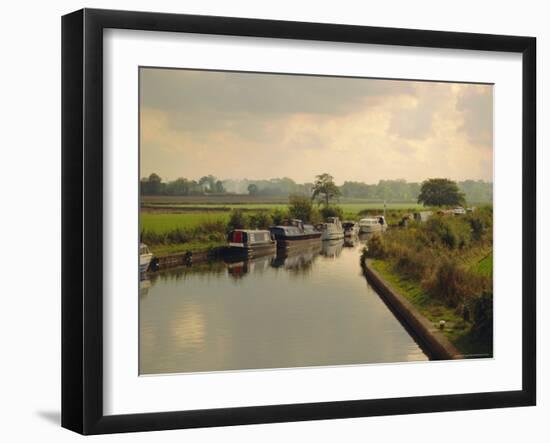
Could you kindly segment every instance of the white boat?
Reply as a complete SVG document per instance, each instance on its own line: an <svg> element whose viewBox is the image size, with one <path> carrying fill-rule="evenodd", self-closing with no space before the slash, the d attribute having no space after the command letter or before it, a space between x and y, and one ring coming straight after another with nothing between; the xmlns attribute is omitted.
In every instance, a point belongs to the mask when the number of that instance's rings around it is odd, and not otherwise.
<svg viewBox="0 0 550 443"><path fill-rule="evenodd" d="M142 273L146 272L149 267L150 264L153 257L153 255L150 251L147 245L143 243L140 243L139 269L140 273Z"/></svg>
<svg viewBox="0 0 550 443"><path fill-rule="evenodd" d="M335 240L344 238L344 230L340 221L338 217L328 217L326 223L319 224L318 229L322 232L321 239L324 240Z"/></svg>
<svg viewBox="0 0 550 443"><path fill-rule="evenodd" d="M346 237L350 237L358 235L359 231L359 227L357 223L353 221L343 221L342 224L344 230L344 234Z"/></svg>
<svg viewBox="0 0 550 443"><path fill-rule="evenodd" d="M464 215L466 214L466 210L462 207L457 207L453 209L454 216L455 215Z"/></svg>
<svg viewBox="0 0 550 443"><path fill-rule="evenodd" d="M376 216L372 217L364 218L359 221L359 225L360 233L369 233L385 231L387 228L387 224L384 216Z"/></svg>

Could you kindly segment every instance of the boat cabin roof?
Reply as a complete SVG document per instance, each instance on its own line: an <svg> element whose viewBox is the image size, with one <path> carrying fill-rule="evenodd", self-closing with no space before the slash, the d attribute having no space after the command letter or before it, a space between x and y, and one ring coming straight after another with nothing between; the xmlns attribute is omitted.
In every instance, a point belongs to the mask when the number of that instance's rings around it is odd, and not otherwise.
<svg viewBox="0 0 550 443"><path fill-rule="evenodd" d="M254 233L265 233L270 234L270 231L268 230L262 230L244 229L235 229L230 232L235 232Z"/></svg>

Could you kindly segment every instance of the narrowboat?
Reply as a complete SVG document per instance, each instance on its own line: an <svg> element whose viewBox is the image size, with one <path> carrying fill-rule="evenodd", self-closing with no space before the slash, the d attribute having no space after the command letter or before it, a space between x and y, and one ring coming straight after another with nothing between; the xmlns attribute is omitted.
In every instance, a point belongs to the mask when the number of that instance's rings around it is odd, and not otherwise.
<svg viewBox="0 0 550 443"><path fill-rule="evenodd" d="M293 219L288 226L284 225L280 225L271 227L270 231L277 243L277 247L281 248L285 248L297 245L302 244L304 240L314 241L320 239L322 233L315 229L314 225L304 224L301 220Z"/></svg>
<svg viewBox="0 0 550 443"><path fill-rule="evenodd" d="M140 274L146 272L149 267L150 264L153 257L153 255L150 251L147 245L143 243L140 243L140 247L139 254L140 252L139 261L139 268Z"/></svg>
<svg viewBox="0 0 550 443"><path fill-rule="evenodd" d="M269 230L258 230L234 229L228 235L228 245L227 252L231 255L235 255L251 257L270 254L276 251L276 243Z"/></svg>
<svg viewBox="0 0 550 443"><path fill-rule="evenodd" d="M344 230L341 222L338 217L328 217L326 223L319 224L317 227L322 233L321 238L323 240L335 240L344 238Z"/></svg>
<svg viewBox="0 0 550 443"><path fill-rule="evenodd" d="M357 223L353 221L342 221L342 226L344 230L344 235L348 237L355 236L359 233L359 227Z"/></svg>
<svg viewBox="0 0 550 443"><path fill-rule="evenodd" d="M372 217L364 218L359 221L359 225L360 233L369 233L385 231L387 228L387 224L384 216L376 216Z"/></svg>

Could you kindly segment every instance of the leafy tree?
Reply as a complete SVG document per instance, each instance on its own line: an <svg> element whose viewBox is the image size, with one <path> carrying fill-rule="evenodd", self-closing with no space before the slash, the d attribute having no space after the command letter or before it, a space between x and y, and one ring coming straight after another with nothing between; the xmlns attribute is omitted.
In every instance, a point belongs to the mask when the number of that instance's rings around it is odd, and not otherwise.
<svg viewBox="0 0 550 443"><path fill-rule="evenodd" d="M288 209L289 217L292 218L299 219L305 222L311 222L313 217L312 217L314 210L311 199L305 196L301 195L294 194L289 197L289 204Z"/></svg>
<svg viewBox="0 0 550 443"><path fill-rule="evenodd" d="M216 193L224 193L225 191L222 181L218 180L217 180L214 188Z"/></svg>
<svg viewBox="0 0 550 443"><path fill-rule="evenodd" d="M257 195L259 190L258 186L256 184L252 183L250 184L249 184L247 189L249 194L252 195Z"/></svg>
<svg viewBox="0 0 550 443"><path fill-rule="evenodd" d="M258 229L266 229L270 227L272 223L272 219L268 211L258 211L258 212L249 216L249 221L250 227Z"/></svg>
<svg viewBox="0 0 550 443"><path fill-rule="evenodd" d="M141 180L141 185L142 193L148 195L157 195L162 193L163 189L163 185L161 177L155 173L151 173L149 177Z"/></svg>
<svg viewBox="0 0 550 443"><path fill-rule="evenodd" d="M198 183L202 186L204 191L207 192L215 192L216 188L216 177L212 175L207 175L209 176L204 176L200 178Z"/></svg>
<svg viewBox="0 0 550 443"><path fill-rule="evenodd" d="M342 220L344 215L341 207L333 205L329 206L327 206L323 207L320 211L322 217L325 221L330 217L337 217L341 219Z"/></svg>
<svg viewBox="0 0 550 443"><path fill-rule="evenodd" d="M317 175L313 188L312 200L316 199L320 202L324 203L326 207L328 207L331 199L339 197L341 194L340 190L334 182L333 178L329 173L325 173Z"/></svg>
<svg viewBox="0 0 550 443"><path fill-rule="evenodd" d="M231 213L228 223L228 230L237 229L241 229L245 228L248 224L248 220L244 212L240 209L233 209Z"/></svg>
<svg viewBox="0 0 550 443"><path fill-rule="evenodd" d="M272 211L271 216L273 224L274 225L279 225L283 224L284 220L288 217L288 213L287 213L280 209L276 209Z"/></svg>
<svg viewBox="0 0 550 443"><path fill-rule="evenodd" d="M174 195L187 195L189 192L189 184L187 180L183 178L179 178L171 182L168 182L165 187L167 194Z"/></svg>
<svg viewBox="0 0 550 443"><path fill-rule="evenodd" d="M456 183L448 179L441 178L427 179L422 184L418 198L418 203L421 203L425 206L452 206L464 204L465 200L465 196L459 189Z"/></svg>

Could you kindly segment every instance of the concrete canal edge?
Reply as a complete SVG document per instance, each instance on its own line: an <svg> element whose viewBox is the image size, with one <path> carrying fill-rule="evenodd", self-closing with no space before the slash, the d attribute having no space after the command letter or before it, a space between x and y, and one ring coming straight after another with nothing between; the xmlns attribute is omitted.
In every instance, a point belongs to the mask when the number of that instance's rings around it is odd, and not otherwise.
<svg viewBox="0 0 550 443"><path fill-rule="evenodd" d="M220 254L219 248L215 248L211 250L195 251L191 251L159 256L155 256L151 271L161 270L181 266L185 266L202 263Z"/></svg>
<svg viewBox="0 0 550 443"><path fill-rule="evenodd" d="M362 257L362 267L369 283L375 287L379 294L395 313L398 317L413 333L420 343L422 349L428 354L431 359L436 360L463 359L464 357L442 332L430 321L419 312L415 306L389 284L378 272L373 269L369 259Z"/></svg>

